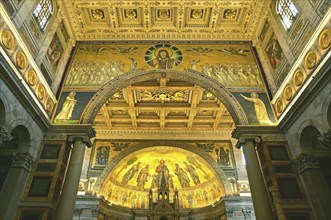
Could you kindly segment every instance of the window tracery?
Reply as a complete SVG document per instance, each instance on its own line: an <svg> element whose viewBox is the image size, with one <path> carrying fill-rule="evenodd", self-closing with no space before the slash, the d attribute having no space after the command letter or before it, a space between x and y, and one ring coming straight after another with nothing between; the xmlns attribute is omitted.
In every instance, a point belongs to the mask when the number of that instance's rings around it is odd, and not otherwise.
<svg viewBox="0 0 331 220"><path fill-rule="evenodd" d="M299 12L292 1L293 0L277 0L276 7L276 11L278 15L279 15L283 25L286 30L289 30L294 20L297 16Z"/></svg>
<svg viewBox="0 0 331 220"><path fill-rule="evenodd" d="M46 27L53 13L53 5L51 0L41 0L36 7L33 13L33 14L39 25L41 30L45 30Z"/></svg>

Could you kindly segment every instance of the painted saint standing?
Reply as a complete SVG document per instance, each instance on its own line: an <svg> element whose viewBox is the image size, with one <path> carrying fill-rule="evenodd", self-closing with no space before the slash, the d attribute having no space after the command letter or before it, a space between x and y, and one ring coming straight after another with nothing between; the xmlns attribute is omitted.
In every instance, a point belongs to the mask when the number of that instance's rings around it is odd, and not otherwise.
<svg viewBox="0 0 331 220"><path fill-rule="evenodd" d="M194 167L191 165L185 162L183 162L184 166L185 166L185 170L189 173L195 185L200 184L199 176L198 175Z"/></svg>
<svg viewBox="0 0 331 220"><path fill-rule="evenodd" d="M272 121L269 119L265 104L263 102L260 98L259 100L258 94L255 92L253 92L249 95L251 95L251 98L247 97L242 94L239 95L242 97L246 100L254 103L254 107L256 115L257 121L261 124L272 124Z"/></svg>
<svg viewBox="0 0 331 220"><path fill-rule="evenodd" d="M71 118L73 109L77 102L77 100L75 100L75 97L76 93L74 92L70 92L65 101L60 112L55 118L54 122L57 123L58 121L62 121L65 122Z"/></svg>

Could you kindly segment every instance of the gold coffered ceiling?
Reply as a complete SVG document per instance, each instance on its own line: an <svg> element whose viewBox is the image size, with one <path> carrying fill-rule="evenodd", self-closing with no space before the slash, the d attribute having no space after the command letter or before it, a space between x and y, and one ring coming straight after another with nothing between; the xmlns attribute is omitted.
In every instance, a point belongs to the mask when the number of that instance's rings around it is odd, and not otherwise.
<svg viewBox="0 0 331 220"><path fill-rule="evenodd" d="M221 0L213 1L187 1L183 0L171 1L160 1L138 0L134 1L104 0L60 0L66 14L62 15L68 18L71 26L74 31L77 40L83 40L138 39L218 39L227 40L231 39L244 40L251 40L262 12L265 4L265 0L229 0L225 1Z"/></svg>
<svg viewBox="0 0 331 220"><path fill-rule="evenodd" d="M169 80L165 78L143 82L126 87L120 92L114 94L104 105L97 115L94 121L94 127L98 129L119 129L160 130L224 130L233 129L234 122L224 105L209 92L197 86L186 82Z"/></svg>

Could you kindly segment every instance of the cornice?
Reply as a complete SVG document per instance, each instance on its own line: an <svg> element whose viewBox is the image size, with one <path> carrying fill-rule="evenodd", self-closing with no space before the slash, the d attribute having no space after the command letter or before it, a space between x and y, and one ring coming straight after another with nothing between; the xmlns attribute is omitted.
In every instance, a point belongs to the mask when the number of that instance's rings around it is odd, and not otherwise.
<svg viewBox="0 0 331 220"><path fill-rule="evenodd" d="M95 132L91 125L89 124L81 124L77 125L52 125L45 135L44 140L64 140L68 139L69 141L73 141L77 138L79 138L83 140L90 148L92 145L91 139L95 137Z"/></svg>
<svg viewBox="0 0 331 220"><path fill-rule="evenodd" d="M107 139L126 140L184 140L198 141L207 140L214 141L223 140L228 140L231 136L232 130L212 131L179 131L154 130L142 131L144 130L137 131L139 130L97 130L96 135L98 139L102 139L107 140Z"/></svg>
<svg viewBox="0 0 331 220"><path fill-rule="evenodd" d="M27 111L35 120L35 121L42 130L47 130L50 126L50 122L48 117L45 112L40 106L39 102L36 102L35 97L31 95L31 94L27 87L21 86L20 87L22 79L17 76L1 54L0 55L0 69L1 75L0 73L0 78L9 88Z"/></svg>
<svg viewBox="0 0 331 220"><path fill-rule="evenodd" d="M236 139L245 138L251 138L253 139L257 137L261 137L262 141L281 141L285 140L285 138L283 134L277 126L242 126L238 125L232 134L232 137Z"/></svg>

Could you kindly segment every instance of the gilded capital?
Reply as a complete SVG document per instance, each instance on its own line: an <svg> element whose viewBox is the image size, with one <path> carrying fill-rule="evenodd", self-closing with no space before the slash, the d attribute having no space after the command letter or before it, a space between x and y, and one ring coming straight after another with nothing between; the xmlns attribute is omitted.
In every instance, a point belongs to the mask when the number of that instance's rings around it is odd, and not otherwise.
<svg viewBox="0 0 331 220"><path fill-rule="evenodd" d="M298 169L298 170L301 174L308 170L309 169L316 169L320 168L319 164L315 155L307 154L305 154L303 153L295 159L295 163Z"/></svg>

